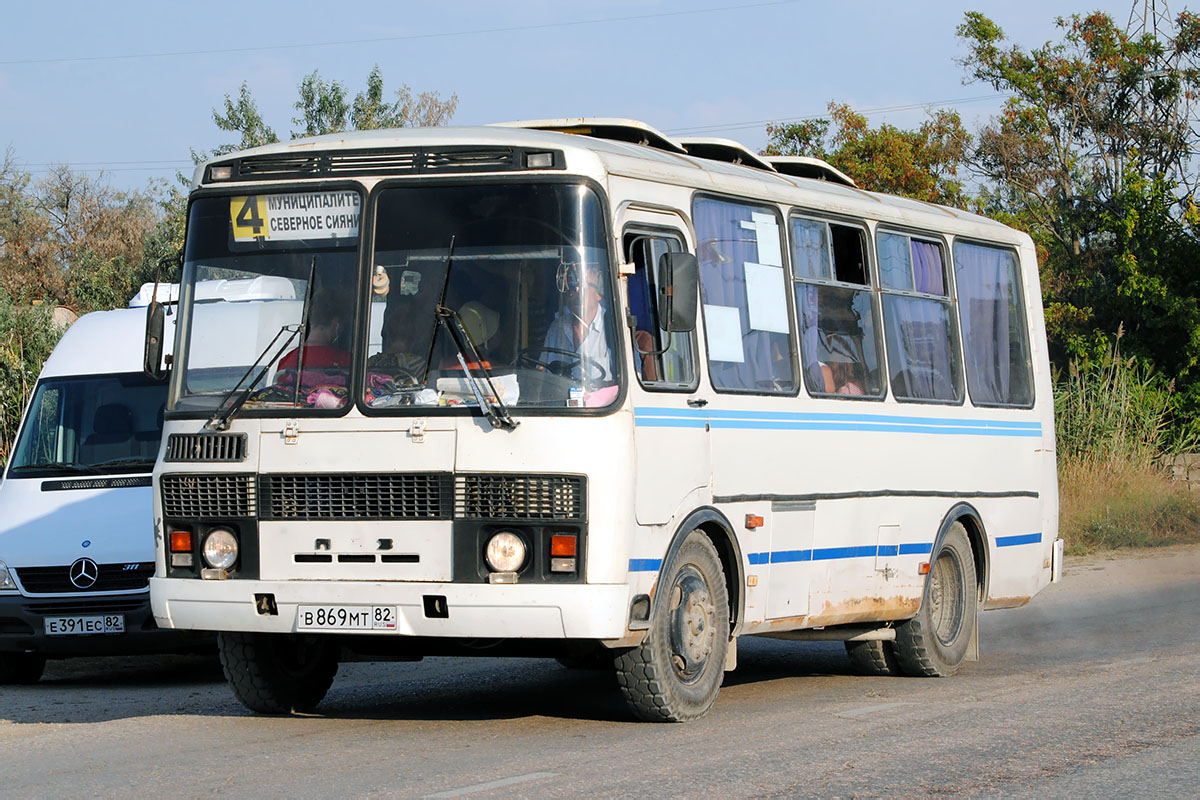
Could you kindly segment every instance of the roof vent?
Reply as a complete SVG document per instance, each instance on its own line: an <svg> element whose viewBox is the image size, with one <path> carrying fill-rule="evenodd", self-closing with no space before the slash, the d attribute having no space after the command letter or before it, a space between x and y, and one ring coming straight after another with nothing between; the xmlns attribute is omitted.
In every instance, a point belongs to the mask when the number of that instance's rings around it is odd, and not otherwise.
<svg viewBox="0 0 1200 800"><path fill-rule="evenodd" d="M686 154L686 150L678 143L659 131L639 121L619 118L566 118L562 119L535 120L492 123L497 127L519 128L550 131L631 143L679 154Z"/></svg>
<svg viewBox="0 0 1200 800"><path fill-rule="evenodd" d="M821 159L801 156L769 156L764 158L777 172L795 177L823 180L851 187L858 188L854 180L844 173Z"/></svg>
<svg viewBox="0 0 1200 800"><path fill-rule="evenodd" d="M690 155L700 158L720 161L772 171L776 171L771 163L748 149L741 144L733 140L717 138L681 138L680 143Z"/></svg>

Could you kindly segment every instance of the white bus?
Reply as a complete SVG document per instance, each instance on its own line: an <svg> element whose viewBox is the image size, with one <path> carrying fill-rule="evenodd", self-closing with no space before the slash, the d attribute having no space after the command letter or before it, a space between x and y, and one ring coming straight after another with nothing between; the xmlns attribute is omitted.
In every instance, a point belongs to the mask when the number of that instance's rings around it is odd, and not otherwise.
<svg viewBox="0 0 1200 800"><path fill-rule="evenodd" d="M158 554L151 590L155 616L162 627L217 630L226 676L242 703L265 714L312 708L326 695L342 655L409 659L429 654L537 655L610 664L633 713L644 720L694 720L710 708L742 635L843 640L855 664L877 674L948 675L977 655L977 611L1023 605L1052 580L1060 566L1052 398L1034 247L1026 234L962 211L866 192L835 170L811 159L763 159L728 141L675 141L635 121L586 118L480 127L363 132L299 140L223 156L197 168L190 203L177 341L166 415L166 447L154 475ZM294 289L283 311L263 316L255 356L197 363L192 354L227 339L219 304L201 302L191 287L217 279L287 281Z"/></svg>

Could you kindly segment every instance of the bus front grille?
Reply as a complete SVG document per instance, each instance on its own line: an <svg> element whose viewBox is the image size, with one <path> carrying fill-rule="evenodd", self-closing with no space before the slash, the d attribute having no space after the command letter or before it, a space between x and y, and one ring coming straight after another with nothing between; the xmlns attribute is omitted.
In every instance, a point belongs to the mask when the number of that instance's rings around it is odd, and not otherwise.
<svg viewBox="0 0 1200 800"><path fill-rule="evenodd" d="M164 517L175 519L191 519L204 520L254 517L257 510L256 485L254 475L204 474L200 475L168 474L161 478L161 492Z"/></svg>
<svg viewBox="0 0 1200 800"><path fill-rule="evenodd" d="M168 462L240 462L246 458L246 434L169 434L164 460Z"/></svg>
<svg viewBox="0 0 1200 800"><path fill-rule="evenodd" d="M496 519L584 521L586 512L585 478L581 476L563 475L521 475L499 473L495 474L466 474L455 476L455 517L469 519Z"/></svg>
<svg viewBox="0 0 1200 800"><path fill-rule="evenodd" d="M336 474L307 474L267 475L262 478L263 503L262 518L277 520L357 519L364 520L447 520L451 518L453 493L452 478L449 473L399 473L367 474L340 473Z"/></svg>

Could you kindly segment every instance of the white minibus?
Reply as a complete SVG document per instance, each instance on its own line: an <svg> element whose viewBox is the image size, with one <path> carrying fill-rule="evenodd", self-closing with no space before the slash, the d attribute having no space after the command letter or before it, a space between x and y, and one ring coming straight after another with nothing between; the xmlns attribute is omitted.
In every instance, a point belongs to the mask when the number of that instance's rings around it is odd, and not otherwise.
<svg viewBox="0 0 1200 800"><path fill-rule="evenodd" d="M410 659L431 654L539 655L612 668L633 714L645 720L694 720L712 706L741 636L842 640L858 668L876 674L948 676L977 656L977 612L1026 604L1061 568L1051 387L1034 245L1026 234L963 211L865 191L816 159L764 159L727 140L674 140L637 121L581 118L480 127L371 131L302 139L222 156L197 167L190 197L177 335L164 428L166 442L153 476L157 554L150 597L160 627L216 631L226 677L243 704L264 714L313 709L328 692L342 657ZM230 302L206 296L200 286L214 280L274 282L291 290L263 301L257 330L228 325Z"/></svg>
<svg viewBox="0 0 1200 800"><path fill-rule="evenodd" d="M125 309L88 313L67 329L40 373L0 483L0 683L33 683L40 678L47 658L171 649L196 638L158 628L150 611L148 580L154 569L150 472L158 454L167 384L142 374L147 299L144 291Z"/></svg>

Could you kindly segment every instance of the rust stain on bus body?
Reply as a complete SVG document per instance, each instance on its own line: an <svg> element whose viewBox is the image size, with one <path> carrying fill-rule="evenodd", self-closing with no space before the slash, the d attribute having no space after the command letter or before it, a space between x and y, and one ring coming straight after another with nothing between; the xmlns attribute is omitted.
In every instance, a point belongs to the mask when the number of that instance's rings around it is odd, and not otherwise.
<svg viewBox="0 0 1200 800"><path fill-rule="evenodd" d="M890 597L866 597L845 599L835 603L826 601L820 611L810 616L810 626L823 626L862 622L888 621L910 618L916 614L920 605L920 596L897 595Z"/></svg>
<svg viewBox="0 0 1200 800"><path fill-rule="evenodd" d="M1017 608L1027 604L1033 599L1029 596L1018 596L1016 597L997 597L989 598L983 606L983 610L988 610L1012 608Z"/></svg>

